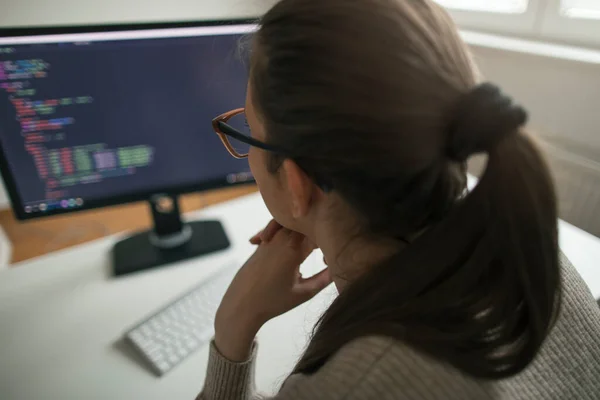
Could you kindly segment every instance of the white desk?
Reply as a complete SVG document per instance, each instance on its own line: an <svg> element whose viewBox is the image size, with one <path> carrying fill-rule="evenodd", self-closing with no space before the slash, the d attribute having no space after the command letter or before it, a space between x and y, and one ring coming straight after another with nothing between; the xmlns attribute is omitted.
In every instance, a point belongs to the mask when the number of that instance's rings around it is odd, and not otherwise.
<svg viewBox="0 0 600 400"><path fill-rule="evenodd" d="M29 261L16 268L0 273L0 399L5 400L108 400L193 399L202 386L206 370L207 350L206 346L164 377L157 378L142 366L120 342L123 332L134 323L194 285L223 265L233 260L242 263L253 250L247 239L268 222L270 217L259 196L251 195L192 214L192 218L218 218L223 222L232 242L231 250L141 274L115 279L110 276L109 250L118 237L112 237ZM314 321L335 295L335 290L331 287L310 302L266 325L259 334L260 343L257 370L257 382L260 390L274 392L291 369L305 343ZM600 257L599 240L561 222L561 240L565 251L581 272L596 296L600 296L600 273L594 266ZM315 271L323 267L321 257L316 253L304 265L304 271Z"/></svg>

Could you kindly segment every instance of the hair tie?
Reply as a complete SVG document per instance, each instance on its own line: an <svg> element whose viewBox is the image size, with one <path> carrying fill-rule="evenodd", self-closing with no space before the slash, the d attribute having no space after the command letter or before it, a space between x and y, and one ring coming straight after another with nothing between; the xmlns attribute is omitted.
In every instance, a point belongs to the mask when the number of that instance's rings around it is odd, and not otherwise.
<svg viewBox="0 0 600 400"><path fill-rule="evenodd" d="M460 98L454 111L454 116L449 128L449 139L448 157L455 161L464 162L473 154L490 151L505 136L514 133L527 122L528 116L524 108L514 103L512 99L502 93L499 87L491 83L481 83Z"/></svg>

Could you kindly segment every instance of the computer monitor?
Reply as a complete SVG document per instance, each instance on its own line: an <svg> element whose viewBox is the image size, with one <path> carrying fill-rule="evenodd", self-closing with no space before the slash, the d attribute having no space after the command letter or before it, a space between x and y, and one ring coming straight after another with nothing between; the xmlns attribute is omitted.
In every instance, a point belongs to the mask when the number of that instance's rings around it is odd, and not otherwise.
<svg viewBox="0 0 600 400"><path fill-rule="evenodd" d="M136 271L227 247L229 242L219 221L203 221L190 224L181 223L176 195L251 182L252 178L247 161L231 158L211 126L212 118L229 110L244 106L248 66L240 49L240 41L256 28L248 21L214 21L200 23L191 23L0 30L0 167L16 218L24 220L143 200L150 202L155 225L154 229L119 242L114 249L115 274L122 274Z"/></svg>

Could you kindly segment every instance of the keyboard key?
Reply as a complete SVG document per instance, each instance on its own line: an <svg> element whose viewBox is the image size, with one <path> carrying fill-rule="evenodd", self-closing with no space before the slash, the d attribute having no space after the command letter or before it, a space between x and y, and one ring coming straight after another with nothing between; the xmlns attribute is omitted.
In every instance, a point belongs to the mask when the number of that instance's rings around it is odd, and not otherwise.
<svg viewBox="0 0 600 400"><path fill-rule="evenodd" d="M196 348L198 345L198 341L194 339L188 339L190 340L186 340L185 344L186 348L191 350L192 349Z"/></svg>
<svg viewBox="0 0 600 400"><path fill-rule="evenodd" d="M170 354L167 358L168 358L169 363L173 364L171 365L176 365L180 359L180 357L174 354Z"/></svg>
<svg viewBox="0 0 600 400"><path fill-rule="evenodd" d="M183 358L187 356L189 352L186 348L178 346L176 349L175 353L180 357Z"/></svg>
<svg viewBox="0 0 600 400"><path fill-rule="evenodd" d="M162 361L155 364L155 366L163 373L167 371L171 368L171 366L168 362L164 361Z"/></svg>

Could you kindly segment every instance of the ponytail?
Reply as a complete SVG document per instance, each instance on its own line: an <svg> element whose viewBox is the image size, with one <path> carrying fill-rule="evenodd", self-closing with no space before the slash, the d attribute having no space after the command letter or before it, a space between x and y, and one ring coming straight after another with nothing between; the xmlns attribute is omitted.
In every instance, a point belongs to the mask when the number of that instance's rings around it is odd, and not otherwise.
<svg viewBox="0 0 600 400"><path fill-rule="evenodd" d="M523 109L516 106L493 85L483 83L458 100L448 131L448 163L462 163L476 152L488 153L487 167L476 187L468 194L458 199L446 216L431 226L409 246L367 272L345 289L321 318L315 329L312 341L294 371L308 373L317 369L334 353L350 340L367 335L383 335L397 339L474 377L493 379L505 378L519 373L533 360L552 326L560 301L560 279L557 232L557 208L552 180L542 155L522 127L528 117Z"/></svg>

